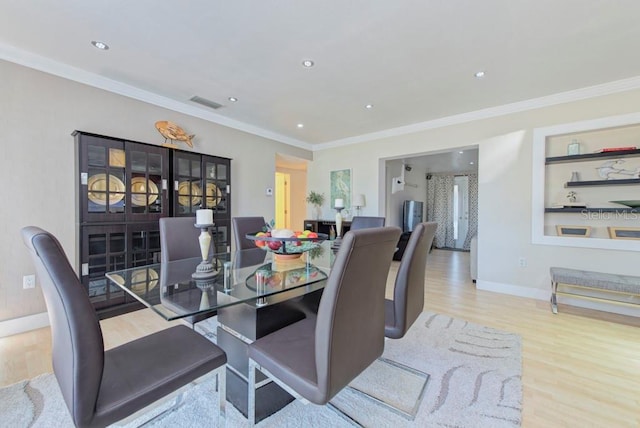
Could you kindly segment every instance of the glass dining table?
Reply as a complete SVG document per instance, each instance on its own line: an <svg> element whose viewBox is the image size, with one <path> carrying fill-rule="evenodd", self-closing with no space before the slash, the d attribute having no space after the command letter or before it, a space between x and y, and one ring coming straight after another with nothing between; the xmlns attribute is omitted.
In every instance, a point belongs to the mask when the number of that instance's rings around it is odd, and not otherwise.
<svg viewBox="0 0 640 428"><path fill-rule="evenodd" d="M227 352L227 400L246 416L248 408L248 346L251 342L272 332L308 317L314 317L336 254L332 249L332 241L324 241L317 247L298 258L280 258L260 248L239 251L234 253L215 254L211 260L214 270L211 278L193 278L201 258L185 259L110 272L106 274L110 281L167 320L173 320L215 312L217 316L215 327L217 344ZM292 396L258 372L257 377L259 387L256 391L256 417L259 422L294 400Z"/></svg>
<svg viewBox="0 0 640 428"><path fill-rule="evenodd" d="M233 253L214 254L211 260L214 270L210 278L192 278L198 264L202 261L200 257L173 261L108 272L106 276L114 284L165 319L172 320L213 312L225 307L245 303L261 306L269 303L268 297L287 292L292 295L301 295L323 288L332 264L334 255L327 240L314 250L294 259L280 259L275 255L260 248L244 250Z"/></svg>

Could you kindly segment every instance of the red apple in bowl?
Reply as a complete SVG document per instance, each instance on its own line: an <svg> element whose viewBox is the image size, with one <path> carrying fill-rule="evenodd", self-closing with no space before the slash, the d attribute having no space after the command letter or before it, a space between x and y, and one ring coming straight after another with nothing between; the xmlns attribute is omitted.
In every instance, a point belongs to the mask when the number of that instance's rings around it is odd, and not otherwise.
<svg viewBox="0 0 640 428"><path fill-rule="evenodd" d="M268 243L268 247L272 250L277 251L282 246L282 242L280 241L269 241Z"/></svg>

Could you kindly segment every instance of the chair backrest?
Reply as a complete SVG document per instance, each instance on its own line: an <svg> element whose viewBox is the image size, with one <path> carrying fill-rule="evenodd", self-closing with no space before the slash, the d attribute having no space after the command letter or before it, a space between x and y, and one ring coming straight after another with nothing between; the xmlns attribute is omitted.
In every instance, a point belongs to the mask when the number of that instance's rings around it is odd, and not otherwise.
<svg viewBox="0 0 640 428"><path fill-rule="evenodd" d="M175 260L201 256L200 246L198 240L201 230L195 227L195 217L165 217L159 219L161 254L161 260L163 263Z"/></svg>
<svg viewBox="0 0 640 428"><path fill-rule="evenodd" d="M319 389L326 403L337 393L381 355L384 349L384 299L387 278L394 251L401 233L400 229L396 227L362 229L346 233L323 292L318 311L316 323L315 338L316 369Z"/></svg>
<svg viewBox="0 0 640 428"><path fill-rule="evenodd" d="M22 229L22 237L32 256L46 302L51 328L53 369L67 406L76 425L86 425L92 420L102 378L104 365L104 352L103 337L97 316L84 287L77 277L57 239L49 233L39 228L30 226Z"/></svg>
<svg viewBox="0 0 640 428"><path fill-rule="evenodd" d="M425 272L427 255L433 241L438 224L434 222L419 223L411 234L399 266L395 282L393 302L393 322L386 321L385 336L392 338L402 338L423 310L424 303Z"/></svg>
<svg viewBox="0 0 640 428"><path fill-rule="evenodd" d="M378 217L358 216L354 216L351 222L350 230L357 230L367 228L383 227L385 224L385 217Z"/></svg>
<svg viewBox="0 0 640 428"><path fill-rule="evenodd" d="M254 248L255 246L254 242L247 239L245 234L259 232L264 228L265 224L264 217L232 217L232 224L235 247L235 251L246 249Z"/></svg>

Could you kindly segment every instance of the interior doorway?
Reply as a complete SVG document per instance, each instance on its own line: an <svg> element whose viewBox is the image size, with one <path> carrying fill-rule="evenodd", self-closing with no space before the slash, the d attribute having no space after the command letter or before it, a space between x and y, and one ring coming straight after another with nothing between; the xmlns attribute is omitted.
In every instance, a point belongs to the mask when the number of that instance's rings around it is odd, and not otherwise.
<svg viewBox="0 0 640 428"><path fill-rule="evenodd" d="M275 172L275 228L284 228L291 229L291 193L289 184L291 180L290 174L281 172Z"/></svg>

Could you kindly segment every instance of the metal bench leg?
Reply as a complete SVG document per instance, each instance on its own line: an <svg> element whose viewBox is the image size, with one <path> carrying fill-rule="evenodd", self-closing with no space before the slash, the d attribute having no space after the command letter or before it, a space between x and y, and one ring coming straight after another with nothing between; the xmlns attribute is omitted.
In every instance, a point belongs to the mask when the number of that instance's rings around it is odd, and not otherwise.
<svg viewBox="0 0 640 428"><path fill-rule="evenodd" d="M556 314L558 313L557 304L557 295L556 297L558 284L557 282L552 280L551 284L552 288L551 301L551 308L553 313Z"/></svg>

